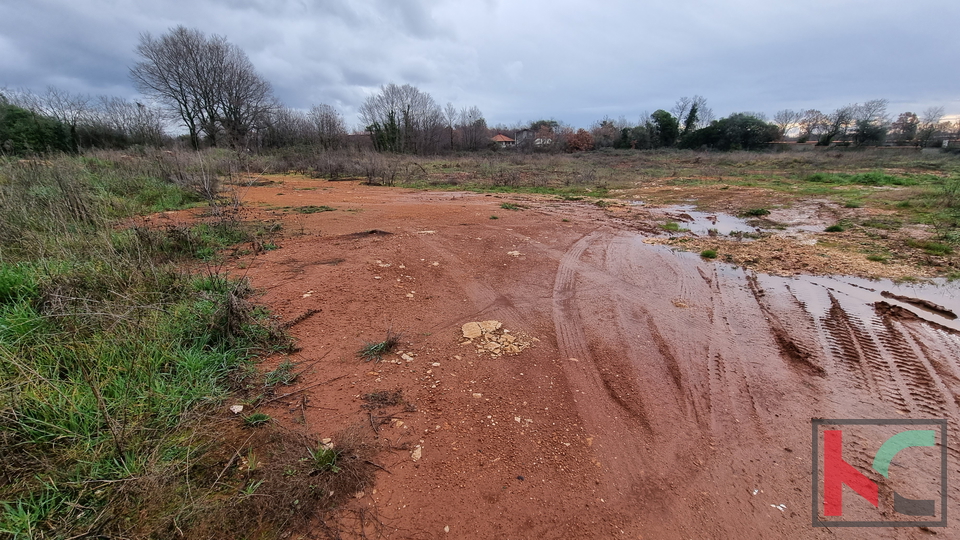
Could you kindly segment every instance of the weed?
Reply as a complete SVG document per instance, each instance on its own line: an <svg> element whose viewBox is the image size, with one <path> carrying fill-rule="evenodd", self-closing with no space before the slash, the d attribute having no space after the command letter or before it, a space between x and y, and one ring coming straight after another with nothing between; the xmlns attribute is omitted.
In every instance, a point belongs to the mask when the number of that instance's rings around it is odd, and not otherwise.
<svg viewBox="0 0 960 540"><path fill-rule="evenodd" d="M740 217L760 217L765 216L770 214L769 210L765 208L754 208L743 211L740 215Z"/></svg>
<svg viewBox="0 0 960 540"><path fill-rule="evenodd" d="M383 341L367 343L359 350L357 354L366 361L376 360L377 362L381 361L383 356L393 351L399 343L400 339L400 335L388 330L386 337Z"/></svg>
<svg viewBox="0 0 960 540"><path fill-rule="evenodd" d="M248 497L254 495L257 490L264 482L262 479L257 481L251 482L242 489L240 493L242 497Z"/></svg>
<svg viewBox="0 0 960 540"><path fill-rule="evenodd" d="M870 261L877 262L886 263L888 259L887 258L886 256L875 254L871 254L866 257L866 259Z"/></svg>
<svg viewBox="0 0 960 540"><path fill-rule="evenodd" d="M293 370L297 365L288 359L284 359L274 370L267 372L264 376L264 385L269 388L279 385L289 385L296 381L299 375L298 373L294 373Z"/></svg>
<svg viewBox="0 0 960 540"><path fill-rule="evenodd" d="M712 249L708 249L704 250L700 253L701 257L705 258L706 259L715 259L718 255L717 251Z"/></svg>
<svg viewBox="0 0 960 540"><path fill-rule="evenodd" d="M683 230L680 226L680 224L672 221L668 221L662 225L663 229L668 231L675 232L679 232Z"/></svg>
<svg viewBox="0 0 960 540"><path fill-rule="evenodd" d="M515 210L513 211L519 210L524 207L512 203L504 202L500 205L500 208L508 210Z"/></svg>
<svg viewBox="0 0 960 540"><path fill-rule="evenodd" d="M489 219L494 220L499 219L499 217L495 215L491 215L489 218Z"/></svg>
<svg viewBox="0 0 960 540"><path fill-rule="evenodd" d="M824 231L832 233L837 232L844 232L844 229L845 230L843 226L838 224L834 224L825 228Z"/></svg>
<svg viewBox="0 0 960 540"><path fill-rule="evenodd" d="M340 468L337 464L341 455L330 446L319 443L317 448L309 448L310 461L314 470L319 472L328 471L335 473L340 473Z"/></svg>
<svg viewBox="0 0 960 540"><path fill-rule="evenodd" d="M848 201L844 203L844 208L861 208L862 206L861 202L855 201Z"/></svg>
<svg viewBox="0 0 960 540"><path fill-rule="evenodd" d="M265 413L258 412L249 415L243 418L244 425L247 427L258 427L262 426L266 424L272 419L271 416Z"/></svg>

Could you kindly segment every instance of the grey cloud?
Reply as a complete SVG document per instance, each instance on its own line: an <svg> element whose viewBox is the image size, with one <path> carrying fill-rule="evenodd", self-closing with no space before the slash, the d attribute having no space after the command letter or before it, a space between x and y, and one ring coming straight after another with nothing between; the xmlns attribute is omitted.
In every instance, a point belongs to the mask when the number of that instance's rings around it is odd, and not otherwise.
<svg viewBox="0 0 960 540"><path fill-rule="evenodd" d="M304 108L320 101L338 105L348 118L370 92L389 82L414 84L431 93L438 102L480 106L492 123L551 117L583 127L608 114L633 119L643 112L668 107L681 95L705 95L718 116L736 111L812 107L832 109L850 102L885 97L894 105L921 109L930 105L948 105L948 113L960 113L960 75L947 58L954 47L951 27L960 17L960 5L951 0L928 0L924 3L807 1L803 3L750 0L724 4L694 0L658 3L611 0L588 10L573 0L510 2L415 1L269 0L170 0L160 3L133 4L109 0L0 2L0 85L38 89L54 83L73 91L133 95L126 71L135 60L134 48L141 32L160 34L178 24L225 36L245 50L287 105Z"/></svg>

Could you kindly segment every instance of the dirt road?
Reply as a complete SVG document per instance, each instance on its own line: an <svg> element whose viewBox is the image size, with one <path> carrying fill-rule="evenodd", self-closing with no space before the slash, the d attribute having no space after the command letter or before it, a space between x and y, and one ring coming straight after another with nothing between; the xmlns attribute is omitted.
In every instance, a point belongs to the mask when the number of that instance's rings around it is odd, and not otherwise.
<svg viewBox="0 0 960 540"><path fill-rule="evenodd" d="M383 446L377 482L341 512L340 526L354 536L405 538L833 538L837 530L811 527L811 418L948 418L954 434L960 417L960 329L950 312L960 312L960 294L955 287L904 286L846 278L762 275L644 243L642 214L629 220L591 204L516 196L423 192L277 176L275 184L249 189L245 202L284 222L286 237L277 250L235 259L230 270L248 277L283 321L320 309L291 329L303 350L292 358L306 368L300 387L332 380L288 400L273 415L325 438L354 423L366 426ZM494 356L462 338L461 324L487 320L501 321L505 329L533 344L518 354ZM926 538L933 532L946 539L957 525L953 512L948 529L843 529L848 538ZM398 352L366 364L355 355L363 343L382 340L389 328L403 333ZM843 454L849 463L868 470L877 441L859 441ZM402 403L372 405L361 398L371 392L402 389ZM957 480L958 445L949 443L949 474ZM850 511L866 512L849 489ZM307 205L336 210L299 213ZM521 205L516 211L500 207L504 201ZM960 494L952 485L947 494L955 501Z"/></svg>

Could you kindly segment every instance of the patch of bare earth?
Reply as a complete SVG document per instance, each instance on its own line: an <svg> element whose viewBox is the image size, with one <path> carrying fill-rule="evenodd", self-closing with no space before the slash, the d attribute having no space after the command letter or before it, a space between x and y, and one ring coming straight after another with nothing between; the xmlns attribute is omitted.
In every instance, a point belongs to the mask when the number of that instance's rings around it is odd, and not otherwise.
<svg viewBox="0 0 960 540"><path fill-rule="evenodd" d="M269 413L283 425L319 441L350 426L362 426L378 448L375 483L352 496L314 535L347 538L835 538L835 531L810 527L810 418L934 416L960 420L960 340L937 317L895 297L923 298L922 292L893 290L888 297L827 278L803 279L760 274L645 243L640 231L657 229L632 208L602 209L593 204L538 197L425 192L276 176L274 185L250 188L245 201L282 220L287 235L276 250L230 259L230 271L248 278L297 339L301 350L290 356L302 373L293 386L283 388ZM865 275L892 267L863 264L841 253L770 238L752 245L730 243L729 254L748 259L750 249L764 249L762 269L830 273L849 267ZM401 333L396 349L378 362L360 359L358 350L387 336L388 331ZM890 538L921 538L914 529L887 529ZM874 530L847 529L846 538L874 538ZM956 297L930 300L956 313ZM312 213L295 212L301 206L328 206L335 210ZM521 211L502 211L504 200L524 204ZM864 294L899 306L881 310ZM268 359L267 370L283 359ZM960 472L951 460L951 477Z"/></svg>

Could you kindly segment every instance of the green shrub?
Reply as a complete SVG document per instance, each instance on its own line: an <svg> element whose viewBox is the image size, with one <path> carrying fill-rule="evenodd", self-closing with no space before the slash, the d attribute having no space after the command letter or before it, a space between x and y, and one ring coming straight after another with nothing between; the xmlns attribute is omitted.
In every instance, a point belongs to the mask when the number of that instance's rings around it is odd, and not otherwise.
<svg viewBox="0 0 960 540"><path fill-rule="evenodd" d="M718 255L717 251L712 249L706 249L702 251L701 250L700 256L706 259L715 259Z"/></svg>
<svg viewBox="0 0 960 540"><path fill-rule="evenodd" d="M663 229L668 231L675 232L679 232L683 230L678 222L668 221L662 225Z"/></svg>
<svg viewBox="0 0 960 540"><path fill-rule="evenodd" d="M825 232L831 232L829 233L840 232L844 232L844 227L838 224L834 224L825 228Z"/></svg>

